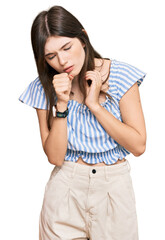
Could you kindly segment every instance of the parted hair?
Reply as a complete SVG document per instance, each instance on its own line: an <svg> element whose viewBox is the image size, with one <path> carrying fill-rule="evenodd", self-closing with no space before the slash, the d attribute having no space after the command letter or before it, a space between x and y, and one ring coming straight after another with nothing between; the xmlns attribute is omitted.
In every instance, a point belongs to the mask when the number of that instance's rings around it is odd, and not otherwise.
<svg viewBox="0 0 165 240"><path fill-rule="evenodd" d="M44 89L47 101L47 125L50 131L51 127L50 121L52 116L52 107L55 103L56 99L56 94L52 82L54 74L58 74L58 72L54 69L46 62L44 50L47 39L52 36L63 36L73 38L78 38L81 42L85 44L84 50L85 52L85 59L84 64L79 74L78 82L80 90L83 94L85 101L86 95L85 87L85 83L83 80L85 76L86 71L94 70L95 68L94 58L98 58L102 59L101 55L95 50L91 44L88 36L83 26L78 19L65 9L60 6L53 6L47 11L43 11L38 14L34 20L32 25L31 32L31 37L32 47L39 77L39 78Z"/></svg>

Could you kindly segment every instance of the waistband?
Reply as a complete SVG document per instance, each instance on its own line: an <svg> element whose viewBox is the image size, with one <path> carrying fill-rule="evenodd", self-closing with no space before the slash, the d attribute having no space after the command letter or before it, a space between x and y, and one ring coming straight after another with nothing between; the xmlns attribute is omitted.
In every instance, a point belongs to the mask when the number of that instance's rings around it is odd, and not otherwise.
<svg viewBox="0 0 165 240"><path fill-rule="evenodd" d="M74 175L85 176L95 178L103 176L109 177L108 178L112 176L117 175L123 174L130 171L130 165L127 159L126 161L115 165L99 166L90 166L77 163L68 161L64 161L63 165L59 167L56 166L54 170L56 169L56 170L60 169L68 173L68 171L73 178Z"/></svg>

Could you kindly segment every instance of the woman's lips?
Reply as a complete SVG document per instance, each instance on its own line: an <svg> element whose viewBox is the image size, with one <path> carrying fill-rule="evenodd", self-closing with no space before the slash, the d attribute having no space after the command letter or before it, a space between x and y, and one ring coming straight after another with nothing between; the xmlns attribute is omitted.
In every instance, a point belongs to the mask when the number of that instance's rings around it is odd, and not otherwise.
<svg viewBox="0 0 165 240"><path fill-rule="evenodd" d="M71 67L64 69L64 72L68 73L72 71L74 67L75 66L71 66Z"/></svg>

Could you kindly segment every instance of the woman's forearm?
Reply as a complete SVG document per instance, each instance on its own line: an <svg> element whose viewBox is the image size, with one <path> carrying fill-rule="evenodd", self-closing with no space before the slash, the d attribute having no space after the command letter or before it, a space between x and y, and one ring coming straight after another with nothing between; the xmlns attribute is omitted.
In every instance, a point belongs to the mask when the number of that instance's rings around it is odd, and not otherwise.
<svg viewBox="0 0 165 240"><path fill-rule="evenodd" d="M138 132L133 128L129 126L117 119L101 105L98 105L98 106L94 108L90 108L91 111L95 116L99 122L108 134L118 143L133 154L133 155L138 156L140 156L145 150L145 140L143 136L141 136L139 132Z"/></svg>
<svg viewBox="0 0 165 240"><path fill-rule="evenodd" d="M52 124L51 129L47 138L44 145L44 150L48 158L49 162L55 165L61 166L64 160L65 155L66 153L68 140L67 137L67 117L65 118L60 118L55 117L53 120ZM62 112L66 110L67 106L66 105L61 107L58 106L58 103L57 105L58 111Z"/></svg>

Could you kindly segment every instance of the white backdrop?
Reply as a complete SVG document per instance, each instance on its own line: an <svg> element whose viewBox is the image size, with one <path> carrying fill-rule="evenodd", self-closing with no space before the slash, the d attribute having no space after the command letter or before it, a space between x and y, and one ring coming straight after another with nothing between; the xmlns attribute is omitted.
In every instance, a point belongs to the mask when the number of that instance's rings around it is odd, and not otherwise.
<svg viewBox="0 0 165 240"><path fill-rule="evenodd" d="M163 0L135 0L79 1L73 0L45 1L41 0L27 1L16 0L1 3L0 28L1 34L0 43L0 57L1 75L0 102L1 106L0 129L1 142L0 161L1 165L0 170L0 235L3 240L11 239L24 240L38 239L38 222L45 186L54 165L49 164L42 148L37 117L35 110L19 102L18 98L28 84L37 77L37 73L32 51L30 39L30 32L32 21L39 12L47 9L53 5L61 5L75 15L82 23L87 31L93 46L102 56L126 62L137 67L146 72L147 76L140 87L141 98L147 129L147 145L146 152L138 158L130 154L128 158L132 169L131 174L135 192L138 216L140 240L146 240L165 239L164 225L165 203L164 185L165 175L164 136L165 132L164 121L164 100L163 96L165 84L164 62L165 50L165 41L164 28L165 18Z"/></svg>

